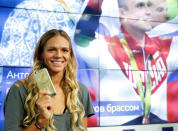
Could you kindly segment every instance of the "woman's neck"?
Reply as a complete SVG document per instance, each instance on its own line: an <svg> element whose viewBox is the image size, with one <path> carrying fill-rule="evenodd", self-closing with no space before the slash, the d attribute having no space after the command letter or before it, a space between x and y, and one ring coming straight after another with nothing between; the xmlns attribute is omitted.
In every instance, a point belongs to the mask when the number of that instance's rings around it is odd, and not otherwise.
<svg viewBox="0 0 178 131"><path fill-rule="evenodd" d="M61 83L63 76L64 73L62 72L56 74L52 73L54 74L50 74L51 79L55 87L56 88L61 87Z"/></svg>

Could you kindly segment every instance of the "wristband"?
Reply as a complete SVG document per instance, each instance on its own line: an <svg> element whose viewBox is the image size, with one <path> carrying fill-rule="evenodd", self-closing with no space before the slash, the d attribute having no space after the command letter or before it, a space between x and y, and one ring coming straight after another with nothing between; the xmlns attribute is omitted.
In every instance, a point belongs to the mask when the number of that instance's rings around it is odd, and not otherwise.
<svg viewBox="0 0 178 131"><path fill-rule="evenodd" d="M34 123L36 127L37 128L41 130L45 128L45 127L46 126L42 127L38 124L37 118L39 117L36 117Z"/></svg>

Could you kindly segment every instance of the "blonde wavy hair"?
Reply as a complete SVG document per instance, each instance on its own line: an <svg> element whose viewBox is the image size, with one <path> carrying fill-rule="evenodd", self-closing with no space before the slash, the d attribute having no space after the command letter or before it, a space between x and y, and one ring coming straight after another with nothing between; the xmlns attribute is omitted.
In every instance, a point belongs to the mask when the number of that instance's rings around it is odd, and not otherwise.
<svg viewBox="0 0 178 131"><path fill-rule="evenodd" d="M49 39L53 37L58 35L62 36L68 40L70 44L70 59L67 65L64 70L63 78L61 82L62 83L62 87L66 97L66 105L68 110L72 115L71 125L72 131L82 130L84 128L81 124L82 120L84 116L84 110L83 106L78 98L79 86L76 79L77 62L74 53L72 49L72 45L71 40L67 33L65 31L61 30L52 29L45 33L40 39L37 44L34 55L34 65L31 72L28 77L25 86L28 92L28 95L25 102L25 108L27 112L27 115L23 121L23 126L28 127L32 122L39 114L38 108L37 107L35 103L38 98L38 94L39 90L38 89L35 81L33 77L33 73L38 70L43 68L46 66L43 64L43 60L41 60L41 55L46 44ZM57 130L53 124L53 119L52 117L46 128L47 131Z"/></svg>

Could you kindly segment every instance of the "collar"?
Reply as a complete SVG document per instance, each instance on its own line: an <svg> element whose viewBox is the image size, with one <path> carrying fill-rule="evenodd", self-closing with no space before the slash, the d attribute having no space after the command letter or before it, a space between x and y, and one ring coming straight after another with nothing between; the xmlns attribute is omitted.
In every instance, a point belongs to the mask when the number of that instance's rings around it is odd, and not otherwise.
<svg viewBox="0 0 178 131"><path fill-rule="evenodd" d="M123 26L121 26L121 30L123 34L124 37L128 43L129 46L133 53L136 52L134 53L142 52L142 49L144 49L140 46L138 41L125 30ZM147 53L151 54L157 50L160 48L156 45L158 44L153 43L155 42L151 40L146 33L144 34L145 38L145 48L144 48Z"/></svg>

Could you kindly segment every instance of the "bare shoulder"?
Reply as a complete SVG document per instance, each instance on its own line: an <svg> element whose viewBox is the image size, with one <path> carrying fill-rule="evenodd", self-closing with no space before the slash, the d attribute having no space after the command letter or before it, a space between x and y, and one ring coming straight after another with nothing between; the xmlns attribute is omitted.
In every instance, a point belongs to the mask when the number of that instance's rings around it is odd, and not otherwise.
<svg viewBox="0 0 178 131"><path fill-rule="evenodd" d="M24 87L26 87L27 80L25 79L21 79L21 80L15 82L14 85L19 88L20 88L20 84L19 81L22 83L23 83Z"/></svg>

